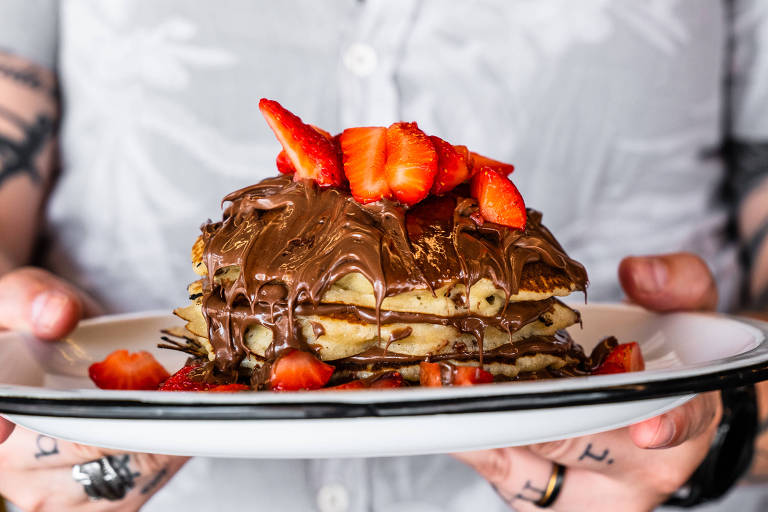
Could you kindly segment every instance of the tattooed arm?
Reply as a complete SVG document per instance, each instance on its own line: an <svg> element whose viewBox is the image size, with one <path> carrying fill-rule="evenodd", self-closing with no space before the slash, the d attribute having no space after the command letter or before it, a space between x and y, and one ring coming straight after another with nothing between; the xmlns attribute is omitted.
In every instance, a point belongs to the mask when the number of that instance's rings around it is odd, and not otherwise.
<svg viewBox="0 0 768 512"><path fill-rule="evenodd" d="M13 55L0 52L0 274L29 262L37 233L43 199L54 170L55 154L54 132L58 117L58 103L55 86L55 77L52 72Z"/></svg>

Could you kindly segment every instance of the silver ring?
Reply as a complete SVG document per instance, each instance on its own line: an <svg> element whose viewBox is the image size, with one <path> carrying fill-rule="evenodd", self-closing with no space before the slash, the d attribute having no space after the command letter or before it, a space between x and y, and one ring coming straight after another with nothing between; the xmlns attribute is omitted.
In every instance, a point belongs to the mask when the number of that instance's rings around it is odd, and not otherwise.
<svg viewBox="0 0 768 512"><path fill-rule="evenodd" d="M118 456L108 455L102 458L80 464L72 465L72 478L83 486L85 492L92 500L105 499L113 501L122 499L135 485L134 477L139 475L133 473L128 466L129 455Z"/></svg>

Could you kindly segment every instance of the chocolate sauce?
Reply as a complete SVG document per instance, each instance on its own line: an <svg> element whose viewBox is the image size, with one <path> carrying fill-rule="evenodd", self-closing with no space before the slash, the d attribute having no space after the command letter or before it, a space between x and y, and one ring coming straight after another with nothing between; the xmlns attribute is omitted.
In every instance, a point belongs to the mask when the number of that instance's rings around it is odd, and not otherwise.
<svg viewBox="0 0 768 512"><path fill-rule="evenodd" d="M293 182L289 176L278 176L229 194L223 201L229 203L222 221L201 226L205 244L204 259L210 276L204 282L203 313L207 321L217 367L222 371L237 367L247 353L244 336L249 326L260 324L272 330L274 337L267 353L268 362L290 347L310 351L294 317L309 308L318 311L327 306L319 302L335 280L355 271L363 274L373 285L376 307L372 312L379 326L393 313L380 310L384 298L416 289L434 290L456 281L464 284L467 290L481 278L488 278L509 297L518 292L525 265L541 263L561 273L580 290L586 289L587 276L583 266L568 257L549 231L541 225L541 214L529 209L526 230L517 230L486 221L480 225L470 217L479 211L466 186L458 187L447 196L429 198L410 209L388 199L361 206L344 190L317 187L313 180ZM482 337L486 324L504 321L506 311L514 309L506 306L498 318L486 319L475 316L460 317L461 331L475 334L482 358ZM212 276L234 265L241 267L239 277L231 283L214 285ZM362 308L356 308L355 315L371 315ZM506 330L512 329L514 322L508 321ZM412 318L425 321L420 313Z"/></svg>

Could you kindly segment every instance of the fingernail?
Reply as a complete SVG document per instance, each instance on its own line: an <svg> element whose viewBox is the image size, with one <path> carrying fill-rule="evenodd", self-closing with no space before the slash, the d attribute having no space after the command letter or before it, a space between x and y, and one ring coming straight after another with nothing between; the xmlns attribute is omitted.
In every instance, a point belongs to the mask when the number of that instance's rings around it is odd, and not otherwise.
<svg viewBox="0 0 768 512"><path fill-rule="evenodd" d="M51 332L60 320L71 300L69 296L61 292L52 290L41 293L33 300L31 312L31 323L37 330L46 333Z"/></svg>
<svg viewBox="0 0 768 512"><path fill-rule="evenodd" d="M639 291L649 294L657 293L665 288L668 278L668 270L666 262L659 258L648 257L650 258L641 258L636 267L634 277L635 283Z"/></svg>
<svg viewBox="0 0 768 512"><path fill-rule="evenodd" d="M675 422L665 417L661 417L657 431L651 444L650 442L649 448L663 448L669 445L673 440L676 434L676 426Z"/></svg>

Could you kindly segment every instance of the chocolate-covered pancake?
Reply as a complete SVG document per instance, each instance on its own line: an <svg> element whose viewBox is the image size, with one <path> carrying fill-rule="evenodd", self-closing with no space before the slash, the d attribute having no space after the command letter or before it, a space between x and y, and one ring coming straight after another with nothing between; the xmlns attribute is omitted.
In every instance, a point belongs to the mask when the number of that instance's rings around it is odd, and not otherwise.
<svg viewBox="0 0 768 512"><path fill-rule="evenodd" d="M441 197L431 197L410 209L386 199L370 205L360 205L346 191L279 176L230 194L223 221L205 224L192 250L193 267L202 278L189 286L191 304L175 312L187 321L187 336L195 338L219 372L264 367L290 349L311 351L324 361L339 365L334 379L367 375L379 369L402 369L404 378L418 381L418 361L449 361L459 364L483 364L492 373L511 377L548 368L558 369L584 361L583 353L571 343L556 340L561 330L579 321L578 313L555 298L586 288L587 278L583 267L569 257L541 222L541 214L530 209L525 230L514 230L477 219L477 205L464 186Z"/></svg>

